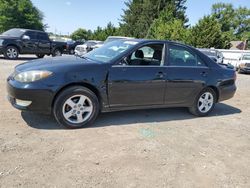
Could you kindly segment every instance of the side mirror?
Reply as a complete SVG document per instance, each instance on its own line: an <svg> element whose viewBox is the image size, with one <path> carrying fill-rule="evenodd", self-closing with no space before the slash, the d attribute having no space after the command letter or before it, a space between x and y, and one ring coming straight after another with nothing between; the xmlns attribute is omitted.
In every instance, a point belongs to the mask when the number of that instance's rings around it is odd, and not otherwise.
<svg viewBox="0 0 250 188"><path fill-rule="evenodd" d="M22 38L22 39L28 41L26 40L30 40L30 37L26 35L25 34Z"/></svg>

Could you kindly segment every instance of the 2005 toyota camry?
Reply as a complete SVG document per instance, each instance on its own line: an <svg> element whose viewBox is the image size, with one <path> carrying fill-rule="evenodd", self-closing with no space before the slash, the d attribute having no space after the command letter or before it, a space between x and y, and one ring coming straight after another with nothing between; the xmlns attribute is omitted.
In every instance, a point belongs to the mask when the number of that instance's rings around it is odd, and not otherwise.
<svg viewBox="0 0 250 188"><path fill-rule="evenodd" d="M120 40L109 43L81 57L71 56L34 60L17 66L13 74L11 74L7 80L8 98L12 105L21 110L26 110L49 113L53 114L58 123L70 128L76 128L85 127L91 125L97 117L99 112L106 112L120 110L125 110L151 108L180 107L188 107L190 112L197 116L206 116L214 107L215 103L234 97L236 89L235 82L236 77L235 71L224 66L217 64L207 56L192 47L177 43L168 41L133 39L131 40Z"/></svg>

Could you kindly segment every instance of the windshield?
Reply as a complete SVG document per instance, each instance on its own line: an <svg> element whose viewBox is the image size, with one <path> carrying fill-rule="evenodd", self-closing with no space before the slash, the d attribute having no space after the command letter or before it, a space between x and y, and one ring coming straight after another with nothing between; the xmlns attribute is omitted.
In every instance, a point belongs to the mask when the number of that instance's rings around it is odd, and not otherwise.
<svg viewBox="0 0 250 188"><path fill-rule="evenodd" d="M110 37L106 39L104 43L108 43L113 41L122 39L123 38L118 38Z"/></svg>
<svg viewBox="0 0 250 188"><path fill-rule="evenodd" d="M84 55L83 57L85 57L95 61L105 62L105 63L110 61L114 59L127 50L130 49L138 43L139 42L134 41L118 40L111 42L102 46L102 47L96 49Z"/></svg>
<svg viewBox="0 0 250 188"><path fill-rule="evenodd" d="M25 32L25 30L21 29L11 29L3 33L1 34L5 36L6 36L21 37Z"/></svg>
<svg viewBox="0 0 250 188"><path fill-rule="evenodd" d="M216 52L214 51L200 50L202 53L208 56L215 56L216 58Z"/></svg>
<svg viewBox="0 0 250 188"><path fill-rule="evenodd" d="M250 60L250 55L246 55L244 56L243 56L242 60Z"/></svg>

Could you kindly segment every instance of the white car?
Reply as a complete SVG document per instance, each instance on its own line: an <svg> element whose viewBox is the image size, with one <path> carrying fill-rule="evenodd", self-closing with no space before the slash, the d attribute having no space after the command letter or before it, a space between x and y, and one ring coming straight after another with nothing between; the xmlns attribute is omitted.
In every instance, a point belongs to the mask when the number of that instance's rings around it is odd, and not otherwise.
<svg viewBox="0 0 250 188"><path fill-rule="evenodd" d="M75 48L75 55L81 56L96 48L100 47L104 44L103 43L102 41L92 40L90 40L81 45L77 45Z"/></svg>
<svg viewBox="0 0 250 188"><path fill-rule="evenodd" d="M237 69L239 73L244 73L242 72L246 73L250 73L250 53L246 54L242 54L242 55L239 59L238 63L237 64Z"/></svg>

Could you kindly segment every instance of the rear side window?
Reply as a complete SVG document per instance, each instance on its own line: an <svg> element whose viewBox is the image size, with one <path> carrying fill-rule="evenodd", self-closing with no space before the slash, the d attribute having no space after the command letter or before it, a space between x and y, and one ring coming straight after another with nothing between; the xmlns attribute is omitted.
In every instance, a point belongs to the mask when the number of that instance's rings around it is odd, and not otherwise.
<svg viewBox="0 0 250 188"><path fill-rule="evenodd" d="M194 53L190 50L184 47L175 45L169 45L169 51L168 62L170 66L206 66L206 64Z"/></svg>
<svg viewBox="0 0 250 188"><path fill-rule="evenodd" d="M38 39L40 40L44 40L48 41L49 39L47 34L43 33L38 33Z"/></svg>
<svg viewBox="0 0 250 188"><path fill-rule="evenodd" d="M36 32L28 31L24 34L28 36L29 36L31 40L36 40L37 38L37 33Z"/></svg>

